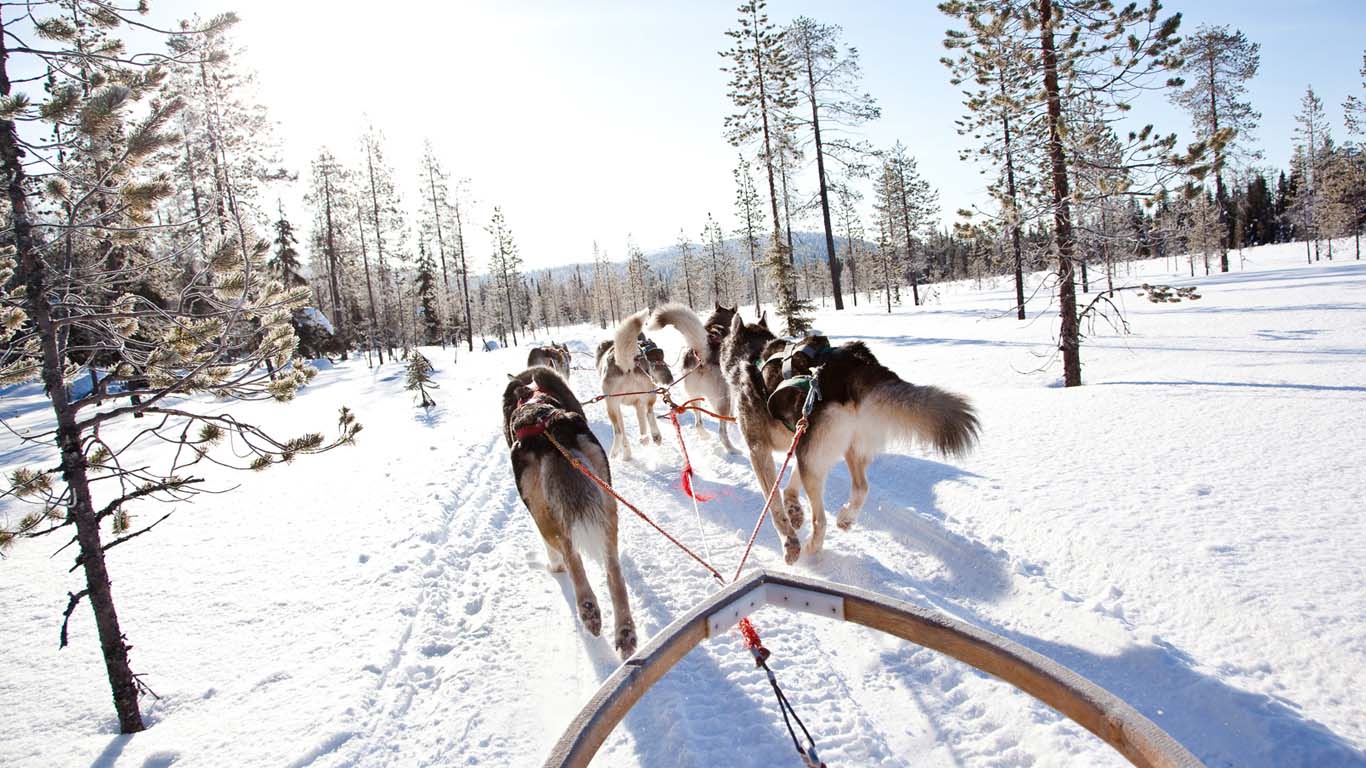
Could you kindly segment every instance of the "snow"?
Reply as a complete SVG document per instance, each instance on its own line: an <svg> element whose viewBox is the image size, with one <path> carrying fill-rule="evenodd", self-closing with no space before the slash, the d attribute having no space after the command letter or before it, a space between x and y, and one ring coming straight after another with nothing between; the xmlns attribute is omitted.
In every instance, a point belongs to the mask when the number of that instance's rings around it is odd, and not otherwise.
<svg viewBox="0 0 1366 768"><path fill-rule="evenodd" d="M1051 358L1055 311L1040 301L1026 323L1012 319L1009 282L939 286L934 304L885 313L879 303L817 317L832 339L861 338L902 377L968 394L982 415L983 443L968 459L950 463L917 451L882 456L870 469L870 502L852 532L830 528L824 554L793 569L930 607L998 633L1065 664L1127 700L1211 766L1366 766L1366 359L1366 266L1354 260L1304 265L1302 244L1249 249L1244 271L1189 279L1151 262L1123 280L1199 285L1203 300L1159 306L1127 296L1131 336L1097 325L1083 346L1085 388L1063 389ZM1 563L0 619L0 766L301 766L536 765L617 661L608 641L580 631L567 578L546 573L543 548L513 486L495 403L527 352L518 347L470 357L432 348L439 405L424 413L404 391L401 363L370 371L362 358L326 368L293 403L231 406L287 435L328 426L344 404L366 425L357 445L259 474L205 473L220 487L243 487L182 506L152 534L108 554L132 663L161 699L143 698L149 731L119 737L87 607L72 617L72 646L58 652L56 640L66 593L79 585L53 539L19 542ZM831 766L1121 765L1104 743L1027 696L940 655L852 625L766 608L754 615L778 675ZM765 681L733 635L702 644L645 695L601 750L595 766L766 766L798 764ZM643 642L714 589L702 570L622 510L623 565ZM722 571L735 563L761 501L746 460L684 428L702 491L718 496L700 508L711 554ZM679 452L668 429L664 445L612 466L617 487L687 542L701 542L691 505L678 487ZM20 431L49 423L39 387L5 391L0 411ZM51 457L0 435L0 464L6 471ZM753 556L763 567L784 568L776 537L766 524ZM827 505L837 509L848 491L848 473L839 466L827 485ZM557 328L554 337L591 350L602 331ZM590 372L574 372L573 386L585 399L599 390ZM602 441L611 437L601 405L588 408ZM677 360L681 339L664 331L654 337ZM166 510L151 504L131 509L145 525ZM605 599L603 574L590 563L590 581Z"/></svg>
<svg viewBox="0 0 1366 768"><path fill-rule="evenodd" d="M332 323L322 311L315 307L304 307L301 311L305 323L311 325L317 326L324 330L329 336L335 334L335 329Z"/></svg>

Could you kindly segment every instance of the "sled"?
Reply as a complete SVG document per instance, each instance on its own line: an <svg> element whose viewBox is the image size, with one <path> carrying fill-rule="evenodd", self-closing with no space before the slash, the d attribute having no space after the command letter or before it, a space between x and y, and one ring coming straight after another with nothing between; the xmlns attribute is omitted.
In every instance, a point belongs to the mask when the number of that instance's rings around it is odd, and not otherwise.
<svg viewBox="0 0 1366 768"><path fill-rule="evenodd" d="M1010 640L927 609L851 587L804 577L758 570L716 594L674 622L619 667L584 706L555 745L545 764L546 768L582 768L588 765L605 739L642 695L702 640L723 635L730 627L765 604L860 624L953 657L1026 692L1099 737L1134 765L1143 768L1194 768L1203 765L1175 739L1122 700L1063 665Z"/></svg>

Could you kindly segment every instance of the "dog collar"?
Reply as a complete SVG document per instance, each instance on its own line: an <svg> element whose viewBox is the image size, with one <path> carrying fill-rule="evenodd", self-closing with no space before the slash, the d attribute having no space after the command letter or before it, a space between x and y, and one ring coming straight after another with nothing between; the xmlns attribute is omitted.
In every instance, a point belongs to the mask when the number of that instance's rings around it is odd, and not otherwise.
<svg viewBox="0 0 1366 768"><path fill-rule="evenodd" d="M538 402L549 401L554 401L553 397L539 388L535 382L531 382L529 388L532 393L528 396L519 400L516 407L519 408L525 405Z"/></svg>
<svg viewBox="0 0 1366 768"><path fill-rule="evenodd" d="M545 423L537 423L531 425L525 426L515 431L514 436L519 441L529 437L539 436L543 434L547 431L548 427Z"/></svg>

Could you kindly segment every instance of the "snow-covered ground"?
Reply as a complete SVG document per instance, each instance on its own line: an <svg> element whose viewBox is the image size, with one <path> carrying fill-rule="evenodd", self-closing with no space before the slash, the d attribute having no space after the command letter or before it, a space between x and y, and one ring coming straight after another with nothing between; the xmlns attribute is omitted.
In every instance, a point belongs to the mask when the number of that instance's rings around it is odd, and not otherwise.
<svg viewBox="0 0 1366 768"><path fill-rule="evenodd" d="M1141 279L1201 286L1201 301L1157 306L1128 296L1129 336L1098 326L1083 348L1085 388L1062 389L1050 359L1056 316L1041 300L1027 323L1009 316L1010 284L941 286L928 306L821 312L817 325L837 340L860 338L904 378L966 393L981 412L982 445L961 463L913 452L882 456L872 467L870 503L853 531L831 530L824 555L794 569L931 607L1013 639L1074 669L1129 701L1211 766L1366 766L1366 264L1352 260L1304 265L1302 244L1248 250L1245 270L1189 280L1150 263ZM109 553L116 598L137 670L161 698L144 700L149 731L119 737L91 620L85 605L72 618L72 646L56 650L62 608L79 582L51 539L20 542L0 564L0 766L535 766L617 661L607 641L579 630L568 580L544 570L544 550L516 494L497 420L504 378L525 360L525 348L483 353L430 351L441 387L432 413L415 408L396 364L371 371L361 360L326 368L294 403L239 406L242 413L288 433L329 427L339 406L348 404L366 426L357 445L259 474L210 476L241 489L182 506L152 534ZM938 654L853 626L765 609L755 615L779 676L832 766L1115 765L1121 760L1096 738L1025 695ZM779 766L797 764L766 683L733 636L700 645L644 697L598 755L603 766ZM623 510L623 564L643 642L713 590L701 570ZM685 430L702 489L717 496L701 510L712 555L723 570L735 562L761 501L746 461ZM678 486L678 450L667 427L665 444L612 467L619 489L692 544L701 543L692 508ZM11 390L0 403L11 427L33 430L50 416L33 389ZM0 436L0 466L8 470L41 458L8 435ZM766 524L755 557L762 566L783 568L776 537ZM564 332L582 366L602 331ZM849 477L841 465L827 484L827 505L843 503ZM589 407L600 440L611 439L602 406ZM581 397L597 393L592 373L573 374ZM674 359L681 341L668 331L657 338ZM164 510L148 504L133 511L145 524ZM590 564L590 579L605 598L602 573Z"/></svg>

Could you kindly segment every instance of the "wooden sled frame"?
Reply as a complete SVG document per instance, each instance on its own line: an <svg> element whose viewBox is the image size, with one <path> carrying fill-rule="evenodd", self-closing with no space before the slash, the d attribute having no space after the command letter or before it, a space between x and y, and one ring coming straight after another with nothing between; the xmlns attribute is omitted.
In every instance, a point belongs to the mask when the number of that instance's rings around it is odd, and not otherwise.
<svg viewBox="0 0 1366 768"><path fill-rule="evenodd" d="M621 665L588 701L557 742L545 764L546 768L585 768L607 737L642 695L702 640L720 635L738 621L764 605L774 605L860 624L942 653L988 673L1035 697L1105 741L1134 765L1143 768L1195 768L1203 765L1172 737L1119 698L1066 667L1013 641L932 611L855 588L807 578L761 570L719 592L677 620Z"/></svg>

